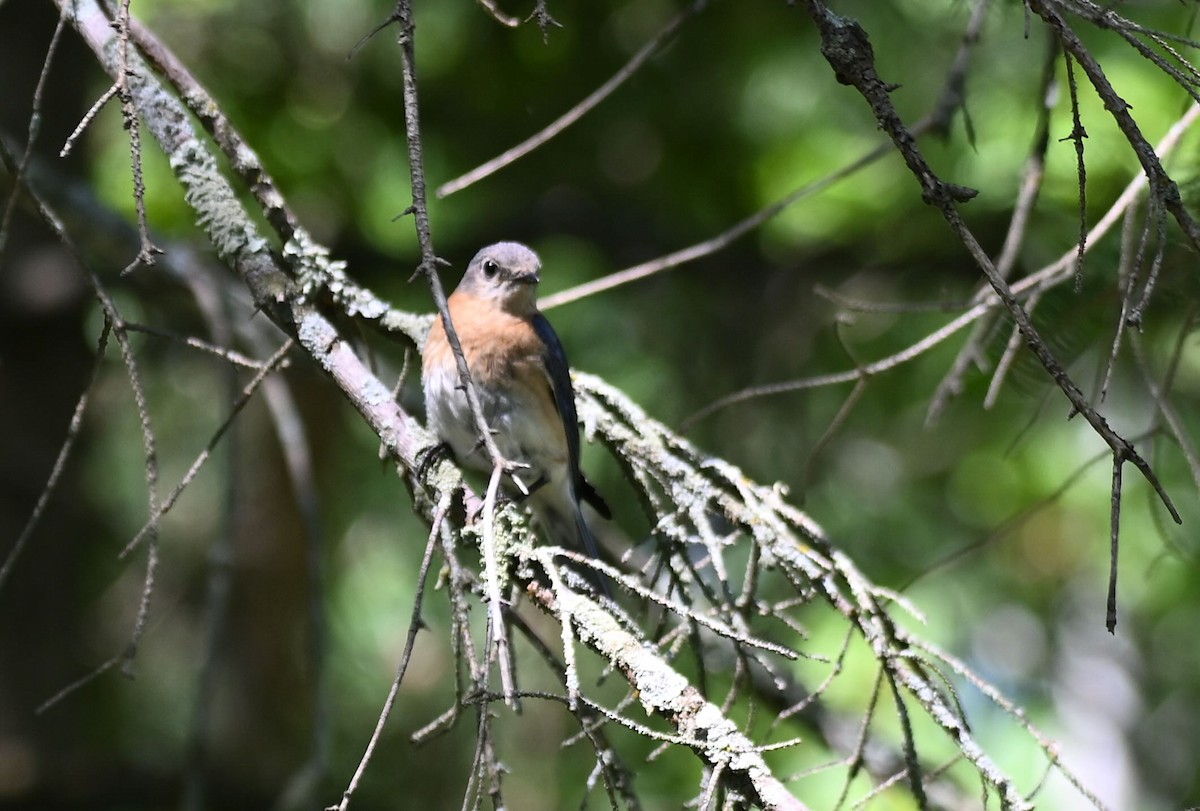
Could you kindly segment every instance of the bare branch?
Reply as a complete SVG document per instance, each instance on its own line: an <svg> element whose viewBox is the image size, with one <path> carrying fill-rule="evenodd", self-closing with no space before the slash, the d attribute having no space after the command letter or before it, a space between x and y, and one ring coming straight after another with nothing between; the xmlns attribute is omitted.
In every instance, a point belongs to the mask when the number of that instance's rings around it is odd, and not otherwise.
<svg viewBox="0 0 1200 811"><path fill-rule="evenodd" d="M1027 0L1027 5L1048 24L1062 43L1064 50L1079 63L1115 121L1125 136L1142 166L1153 194L1161 199L1194 247L1200 251L1200 227L1183 204L1177 185L1164 169L1159 156L1142 134L1136 122L1129 113L1129 105L1115 91L1100 65L1054 8L1055 4L1047 0Z"/></svg>
<svg viewBox="0 0 1200 811"><path fill-rule="evenodd" d="M962 219L956 205L972 198L976 192L940 179L923 157L911 133L905 128L888 97L889 87L875 72L873 53L866 33L857 22L833 14L818 0L808 0L805 4L821 35L822 50L840 82L855 87L872 108L881 127L887 132L921 186L923 200L938 209L972 256L1024 336L1029 347L1069 400L1075 413L1081 413L1098 435L1105 440L1120 461L1130 460L1154 488L1176 522L1180 522L1179 514L1148 464L1126 439L1117 434L1088 402L1034 327L1028 315ZM1143 162L1153 192L1163 194L1170 209L1169 189L1173 189L1178 204L1178 192L1154 156L1152 164L1147 158ZM1064 24L1059 32L1064 44L1096 82L1098 67L1082 47L1074 48L1066 40L1068 32ZM1176 216L1186 231L1190 216L1184 211ZM1130 118L1127 135L1137 130ZM1109 105L1117 116L1125 110ZM1192 240L1200 249L1200 235ZM1030 0L1036 9L1041 6L1038 0ZM1145 143L1145 150L1153 154L1152 148Z"/></svg>

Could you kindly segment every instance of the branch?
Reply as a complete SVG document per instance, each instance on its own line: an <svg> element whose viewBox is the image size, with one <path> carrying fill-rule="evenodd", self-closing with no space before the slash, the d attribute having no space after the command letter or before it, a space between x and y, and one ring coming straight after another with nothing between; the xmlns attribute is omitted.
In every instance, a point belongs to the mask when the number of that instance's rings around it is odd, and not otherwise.
<svg viewBox="0 0 1200 811"><path fill-rule="evenodd" d="M337 385L390 452L410 471L410 484L429 487L439 504L442 494L456 492L462 485L455 467L443 461L428 472L424 483L411 479L422 451L432 444L432 439L393 399L389 390L375 377L333 326L301 292L286 268L268 246L191 124L186 109L155 79L137 53L129 53L127 67L131 98L147 129L166 154L202 227L224 260L239 274L262 311L292 336ZM732 723L690 689L673 695L661 694L662 707L677 707L688 734L702 730L720 732L731 748L723 754L713 749L712 756L729 759L726 780L745 773L750 788L771 808L802 809L767 768L756 748L738 734ZM58 0L73 12L72 21L106 70L115 71L113 31L96 0ZM633 653L608 638L610 628L622 643L629 638L618 622L584 597L576 609L589 621L577 620L576 627L589 645L618 665ZM433 520L429 498L416 502L427 520ZM640 683L641 690L653 693L654 684ZM526 579L527 589L536 586Z"/></svg>
<svg viewBox="0 0 1200 811"><path fill-rule="evenodd" d="M808 807L793 796L773 774L763 758L760 747L747 738L715 705L707 701L686 678L621 625L613 616L590 599L567 589L554 591L531 581L527 585L527 592L538 606L554 616L568 615L576 629L579 639L602 655L620 671L636 691L644 709L668 719L697 755L712 768L724 770L725 779L737 786L764 808L781 811L806 811Z"/></svg>
<svg viewBox="0 0 1200 811"><path fill-rule="evenodd" d="M1172 214L1195 249L1200 250L1200 228L1184 205L1175 181L1168 175L1150 143L1146 140L1129 111L1130 107L1115 91L1100 65L1054 8L1055 4L1040 0L1027 0L1027 5L1046 22L1058 37L1065 51L1079 63L1114 120L1125 136L1142 166L1154 194L1160 197L1164 205Z"/></svg>
<svg viewBox="0 0 1200 811"><path fill-rule="evenodd" d="M810 518L785 501L782 488L758 485L730 464L702 453L648 417L633 403L595 378L578 375L579 413L590 435L600 436L626 468L653 523L657 544L646 569L648 578L663 570L670 589L661 604L663 637L650 641L637 636L636 626L573 590L570 568L559 578L536 576L517 567L518 580L541 608L567 619L562 636L584 643L619 670L648 711L665 716L676 731L663 739L689 745L710 771L702 792L711 797L720 783L771 809L805 809L770 770L762 754L776 744L755 744L669 662L679 648L657 648L668 640L701 641L700 628L729 630L719 641L744 661L759 664L779 651L754 647L748 621L752 613L791 632L800 624L792 609L830 610L867 645L887 678L912 697L905 712L920 713L943 731L980 776L986 793L997 793L1006 807L1028 809L1030 801L982 750L938 675L913 657L914 638L898 626L890 611L908 609L903 599L870 583L833 545ZM432 439L397 403L304 292L294 253L291 267L271 251L193 126L184 107L151 75L138 55L130 52L127 66L131 97L150 134L160 143L211 241L251 291L263 313L291 335L340 388L390 452L406 467L407 483L430 497L414 498L416 509L434 525L434 504L445 505L462 487L457 470L447 462L436 465L419 482L412 471ZM445 534L440 547L451 573L456 652L466 650L472 688L485 683L488 655L477 656L466 616L466 598L474 592ZM112 30L95 0L57 0L63 8L79 9L74 22L107 71L117 70ZM478 707L478 781L495 779L498 763L489 726L491 691L459 694L455 710L472 702ZM758 571L746 575L741 594L728 573L739 571L723 556L750 546ZM525 558L558 570L552 549L543 547ZM410 156L419 146L415 116L410 116ZM432 248L423 249L423 264L431 268ZM769 575L775 582L759 587L759 579ZM910 763L920 755L911 741Z"/></svg>
<svg viewBox="0 0 1200 811"><path fill-rule="evenodd" d="M1135 450L1130 442L1115 432L1091 405L1046 344L1009 286L961 218L956 205L975 196L974 190L943 181L933 170L923 156L912 135L903 124L889 97L892 86L882 81L875 70L873 52L866 33L856 21L833 14L818 0L808 0L805 4L820 33L823 53L840 82L854 87L870 105L880 125L890 137L921 186L923 200L938 209L972 256L1025 338L1026 343L1071 403L1073 412L1081 414L1112 450L1117 463L1131 461L1155 490L1175 521L1181 523L1180 515L1149 465ZM1136 144L1153 192L1162 195L1168 208L1172 208L1171 195L1182 213L1175 215L1186 231L1191 218L1182 208L1177 189L1164 172L1155 155L1151 162ZM1066 46L1095 81L1104 77L1098 66L1077 41L1069 41L1070 31L1063 26L1059 33ZM1121 116L1128 118L1123 102L1118 105L1105 96L1106 103L1121 122ZM1140 134L1129 118L1127 134L1134 143L1133 133ZM1141 141L1145 152L1154 153L1148 143ZM1200 248L1200 232L1193 242ZM1039 9L1041 2L1032 2Z"/></svg>

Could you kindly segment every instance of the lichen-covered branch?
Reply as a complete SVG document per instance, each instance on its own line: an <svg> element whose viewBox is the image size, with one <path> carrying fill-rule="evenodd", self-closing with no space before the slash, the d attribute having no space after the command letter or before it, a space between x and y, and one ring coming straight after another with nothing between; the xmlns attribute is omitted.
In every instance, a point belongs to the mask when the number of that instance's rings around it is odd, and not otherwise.
<svg viewBox="0 0 1200 811"><path fill-rule="evenodd" d="M199 223L223 260L238 273L262 312L295 339L312 360L327 373L402 466L421 512L432 521L432 502L423 492L454 493L463 487L455 467L445 462L430 467L424 482L415 480L421 453L433 444L432 437L396 403L391 392L373 373L310 298L303 274L312 271L311 258L326 256L318 245L297 245L281 254L271 249L271 241L257 229L185 108L136 52L128 52L125 65L130 98L143 126L164 152ZM676 708L671 719L682 736L693 738L702 730L721 730L726 743L714 743L706 748L726 762L722 777L733 785L744 778L764 808L803 808L774 777L753 746L739 737L734 724L684 683L675 703L661 706ZM606 612L593 605L572 615L578 638L611 661L639 690L655 682L668 666L660 654L647 647L637 658L619 658L626 632ZM94 0L58 0L106 72L118 71L118 44L103 8ZM316 270L338 272L340 268L326 266ZM556 597L563 599L572 592L561 590Z"/></svg>

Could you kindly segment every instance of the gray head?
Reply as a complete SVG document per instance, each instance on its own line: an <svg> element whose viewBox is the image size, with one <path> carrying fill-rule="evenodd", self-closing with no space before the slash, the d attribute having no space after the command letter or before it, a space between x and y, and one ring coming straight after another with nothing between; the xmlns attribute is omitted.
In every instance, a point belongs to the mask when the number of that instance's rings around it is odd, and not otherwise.
<svg viewBox="0 0 1200 811"><path fill-rule="evenodd" d="M527 314L536 310L536 288L540 278L541 263L536 253L525 245L514 242L500 242L481 249L470 262L457 290L473 296L490 300L506 311L519 315Z"/></svg>

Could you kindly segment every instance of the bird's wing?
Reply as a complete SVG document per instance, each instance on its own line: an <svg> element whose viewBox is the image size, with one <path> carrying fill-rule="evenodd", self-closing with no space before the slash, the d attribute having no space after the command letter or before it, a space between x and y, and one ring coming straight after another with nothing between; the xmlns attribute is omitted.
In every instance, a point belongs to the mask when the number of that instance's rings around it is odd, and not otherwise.
<svg viewBox="0 0 1200 811"><path fill-rule="evenodd" d="M576 496L592 505L603 518L611 519L612 513L606 502L590 482L583 475L580 464L580 444L578 422L573 389L569 373L569 364L562 344L549 322L541 313L537 313L532 320L532 325L543 346L543 360L551 385L557 410L562 421L568 447L570 465Z"/></svg>
<svg viewBox="0 0 1200 811"><path fill-rule="evenodd" d="M543 361L551 386L557 411L561 419L567 443L571 471L577 479L580 475L580 445L578 425L573 389L569 374L569 366L564 349L560 340L549 322L541 313L536 313L532 319L531 324L543 347Z"/></svg>

